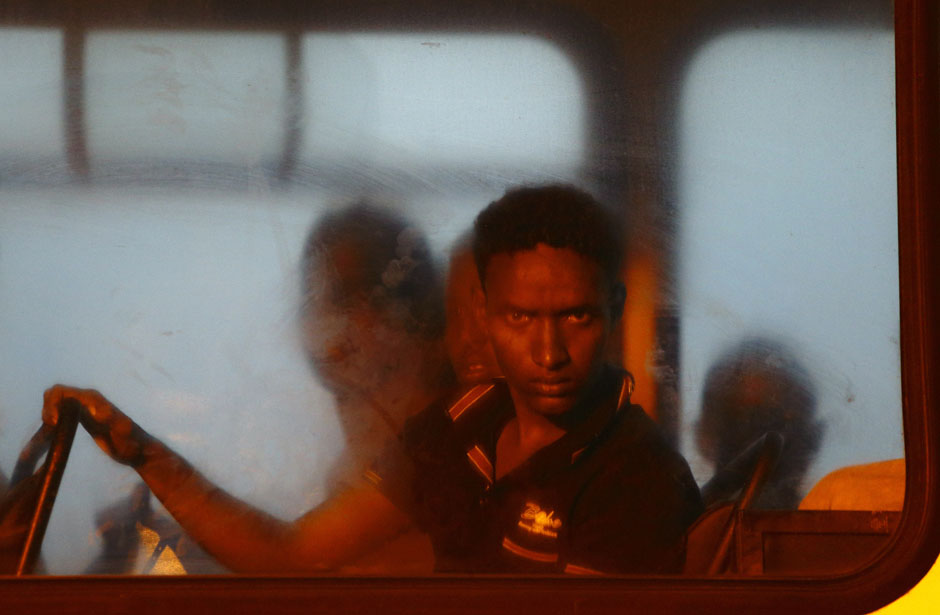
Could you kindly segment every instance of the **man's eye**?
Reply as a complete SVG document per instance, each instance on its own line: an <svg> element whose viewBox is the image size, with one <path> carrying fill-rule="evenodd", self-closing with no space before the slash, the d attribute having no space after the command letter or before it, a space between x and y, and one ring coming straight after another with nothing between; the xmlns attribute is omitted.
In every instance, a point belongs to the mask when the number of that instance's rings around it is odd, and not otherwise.
<svg viewBox="0 0 940 615"><path fill-rule="evenodd" d="M575 324L588 324L592 319L592 315L587 311L576 311L568 314L567 317L568 321Z"/></svg>
<svg viewBox="0 0 940 615"><path fill-rule="evenodd" d="M529 320L528 314L518 311L512 311L507 314L507 320L512 324L523 324Z"/></svg>

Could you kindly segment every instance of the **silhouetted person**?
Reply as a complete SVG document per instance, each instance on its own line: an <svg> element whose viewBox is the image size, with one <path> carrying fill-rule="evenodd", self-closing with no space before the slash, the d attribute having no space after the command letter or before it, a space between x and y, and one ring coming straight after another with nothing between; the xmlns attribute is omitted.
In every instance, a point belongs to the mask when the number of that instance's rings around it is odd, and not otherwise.
<svg viewBox="0 0 940 615"><path fill-rule="evenodd" d="M452 249L448 271L445 295L446 319L445 344L448 357L458 382L462 385L480 384L500 376L501 372L483 324L475 308L479 301L482 289L472 250L472 236L468 234L457 241Z"/></svg>
<svg viewBox="0 0 940 615"><path fill-rule="evenodd" d="M391 210L361 202L324 215L316 223L307 237L301 263L303 294L302 319L305 350L314 372L336 399L338 416L345 436L345 450L330 471L327 483L332 492L348 481L358 479L388 439L397 436L407 417L425 407L454 383L444 350L444 306L441 280L423 235L408 221Z"/></svg>
<svg viewBox="0 0 940 615"><path fill-rule="evenodd" d="M705 458L714 464L716 470L726 465L753 442L768 431L778 431L784 438L784 445L778 462L753 507L765 509L796 509L802 497L802 484L806 471L815 457L821 442L823 426L816 418L816 402L814 386L808 373L789 349L781 343L769 338L753 337L739 343L721 355L708 371L705 381L701 413L696 426L698 447Z"/></svg>

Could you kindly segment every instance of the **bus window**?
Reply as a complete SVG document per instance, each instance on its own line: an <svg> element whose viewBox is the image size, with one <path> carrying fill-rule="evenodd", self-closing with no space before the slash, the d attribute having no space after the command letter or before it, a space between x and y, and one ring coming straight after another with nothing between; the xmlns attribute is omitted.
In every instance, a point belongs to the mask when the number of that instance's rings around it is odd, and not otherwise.
<svg viewBox="0 0 940 615"><path fill-rule="evenodd" d="M23 444L38 427L42 390L56 381L98 388L228 491L282 518L297 517L343 486L381 439L396 434L416 398L391 409L380 401L451 384L439 346L441 296L447 261L481 208L516 184L572 183L624 214L626 308L607 358L634 374L623 385L685 457L711 509L697 519L717 542L683 575L474 579L453 575L400 579L429 569L360 566L341 571L354 579L194 575L227 572L182 538L178 527L129 469L110 462L80 430L42 548L39 572L88 578L0 578L0 600L26 610L80 604L99 611L159 598L167 608L374 609L408 613L423 607L541 612L702 610L872 610L901 594L935 561L940 533L931 515L937 508L936 318L937 86L937 6L927 0L788 0L314 1L41 3L11 0L0 11L0 83L0 493ZM813 486L842 485L883 471L894 492L873 504L807 496ZM786 469L754 492L718 481L743 464L757 484L770 459ZM186 578L111 578L112 573L180 575ZM408 301L387 299L408 286Z"/></svg>
<svg viewBox="0 0 940 615"><path fill-rule="evenodd" d="M274 32L244 33L93 30L85 38L81 78L87 173L82 181L48 182L49 155L65 151L61 106L78 104L63 90L61 36L5 28L0 43L12 54L37 56L35 75L11 68L4 89L11 139L4 141L5 174L29 186L3 189L0 269L4 285L2 349L3 451L16 451L35 428L43 389L55 382L85 383L103 390L195 464L240 497L281 517L295 518L327 497L327 477L346 447L340 412L361 413L362 400L338 409L336 396L311 372L301 339L302 257L309 232L321 217L362 201L395 213L432 247L431 264L441 278L451 245L469 228L478 209L514 184L562 179L580 183L586 162L584 93L572 62L550 41L529 35L314 33L304 36L292 65L288 37ZM106 460L81 433L71 459L76 479L64 481L44 549L45 568L52 574L113 571L140 572L148 558L127 552L115 570L101 566L100 555L112 548L106 528L120 522L136 527L130 497L140 480L135 473ZM393 368L404 383L411 365ZM147 551L141 537L125 548ZM153 498L156 518L166 518ZM13 458L2 462L11 473ZM92 298L105 292L105 304Z"/></svg>
<svg viewBox="0 0 940 615"><path fill-rule="evenodd" d="M61 32L50 28L26 28L0 27L0 53L11 60L2 64L2 79L5 85L0 92L0 103L6 111L0 121L5 146L0 154L0 176L5 184L30 183L31 169L41 169L45 181L61 181L65 177L66 163L62 142L64 131L61 103L63 94L62 50L63 44Z"/></svg>
<svg viewBox="0 0 940 615"><path fill-rule="evenodd" d="M775 476L767 487L778 492L769 508L794 508L819 478L840 467L903 457L900 374L894 98L894 39L884 30L759 30L734 31L709 41L692 60L685 74L679 118L678 293L681 326L680 385L685 452L699 475L707 475L714 461L729 458L722 449L759 436L758 429L779 429L788 440L780 467L788 476ZM722 368L738 380L719 383ZM782 423L770 415L776 411L789 415Z"/></svg>

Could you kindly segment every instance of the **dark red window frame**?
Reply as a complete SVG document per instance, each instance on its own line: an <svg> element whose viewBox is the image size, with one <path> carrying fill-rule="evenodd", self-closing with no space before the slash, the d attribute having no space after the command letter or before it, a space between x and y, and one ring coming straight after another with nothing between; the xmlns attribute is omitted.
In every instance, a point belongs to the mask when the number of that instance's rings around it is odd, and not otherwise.
<svg viewBox="0 0 940 615"><path fill-rule="evenodd" d="M401 613L482 611L515 613L652 612L867 612L892 600L918 581L940 553L940 332L940 115L938 83L940 8L935 0L897 0L894 8L897 74L897 118L902 374L908 494L896 539L881 559L848 576L806 579L705 579L649 577L583 579L433 577L425 579L368 579L279 577L182 577L138 578L41 577L0 580L0 604L6 612L244 612L361 612ZM406 2L277 2L192 2L131 0L123 3L38 0L0 4L0 25L63 27L73 63L79 59L82 33L92 27L150 28L285 29L416 28L459 24L467 29L510 30L522 24L559 39L592 74L601 53L612 50L606 32L627 37L635 26L621 0L568 0L532 22L532 2L433 2L425 0ZM662 161L662 152L655 152L644 161L604 160L610 125L629 134L628 144L640 139L652 120L643 111L628 110L598 108L593 132L598 138L597 157L603 164L623 163L630 172ZM594 76L622 95L633 86L655 90L657 77L637 78L622 62ZM729 1L698 2L701 16L703 36L740 18ZM87 156L81 136L81 109L70 109L67 120L75 142L69 152L71 169L79 178L87 172ZM583 45L548 17L603 22L596 30L599 46ZM798 8L818 10L821 22L830 21L847 2L793 0L779 3L782 16ZM619 179L612 183L612 196L625 203L639 188ZM652 191L668 203L667 178ZM867 16L871 2L858 2L860 19ZM290 170L290 147L285 147L285 174ZM680 62L683 51L663 63Z"/></svg>

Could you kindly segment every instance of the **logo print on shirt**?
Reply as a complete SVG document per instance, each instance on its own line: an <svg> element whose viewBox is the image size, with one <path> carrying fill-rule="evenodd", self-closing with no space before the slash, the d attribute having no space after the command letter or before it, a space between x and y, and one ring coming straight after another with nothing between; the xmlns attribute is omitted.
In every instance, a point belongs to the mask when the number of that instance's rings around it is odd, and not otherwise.
<svg viewBox="0 0 940 615"><path fill-rule="evenodd" d="M518 526L528 531L528 532L553 538L557 538L557 529L561 527L562 523L561 519L554 518L554 511L543 511L539 505L531 502L526 502L526 508L522 513L519 521Z"/></svg>

